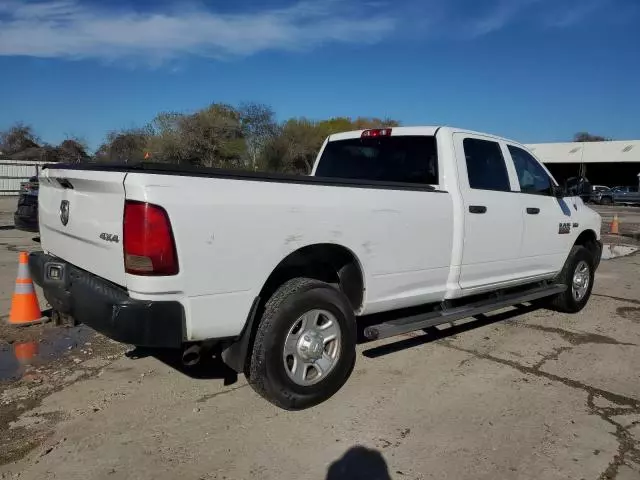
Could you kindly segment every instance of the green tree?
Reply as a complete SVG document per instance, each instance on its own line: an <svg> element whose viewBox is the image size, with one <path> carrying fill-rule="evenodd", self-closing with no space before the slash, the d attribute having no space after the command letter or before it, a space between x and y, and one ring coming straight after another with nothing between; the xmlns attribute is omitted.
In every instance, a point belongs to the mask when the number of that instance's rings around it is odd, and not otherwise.
<svg viewBox="0 0 640 480"><path fill-rule="evenodd" d="M398 126L399 122L395 120L359 117L355 120L345 117L336 117L325 120L315 121L304 118L296 118L286 121L281 127L279 133L268 142L260 158L259 165L261 169L274 171L309 174L322 144L329 135L345 131Z"/></svg>
<svg viewBox="0 0 640 480"><path fill-rule="evenodd" d="M323 128L320 124L304 118L288 120L283 126L281 135L283 136L288 147L287 163L289 170L298 173L310 174L312 168L319 149L326 137L327 129Z"/></svg>
<svg viewBox="0 0 640 480"><path fill-rule="evenodd" d="M135 128L126 130L108 132L105 142L101 145L96 153L96 160L105 162L120 163L136 163L144 160L147 145L151 132L149 128Z"/></svg>
<svg viewBox="0 0 640 480"><path fill-rule="evenodd" d="M257 168L261 170L273 172L293 172L295 169L291 161L289 144L286 138L282 134L274 137L267 142L262 150L257 163Z"/></svg>
<svg viewBox="0 0 640 480"><path fill-rule="evenodd" d="M395 120L389 118L381 119L374 117L371 118L367 117L357 117L353 122L353 126L355 130L367 129L376 128L387 128L398 127L401 125L399 121Z"/></svg>
<svg viewBox="0 0 640 480"><path fill-rule="evenodd" d="M246 146L244 139L238 111L231 106L225 104L215 103L191 115L187 115L176 118L178 149L180 153L180 159L191 164L212 167L238 168L242 166L242 159L246 152Z"/></svg>
<svg viewBox="0 0 640 480"><path fill-rule="evenodd" d="M184 120L185 115L173 112L164 112L157 115L152 122L150 126L153 134L149 136L147 143L147 149L150 155L149 160L155 162L180 163L187 161L188 154L184 149L181 133L181 125Z"/></svg>

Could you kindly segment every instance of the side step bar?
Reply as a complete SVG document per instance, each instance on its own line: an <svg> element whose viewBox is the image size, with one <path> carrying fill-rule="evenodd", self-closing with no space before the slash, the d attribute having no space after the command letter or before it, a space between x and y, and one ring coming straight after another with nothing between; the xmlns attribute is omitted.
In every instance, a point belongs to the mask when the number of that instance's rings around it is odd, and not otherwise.
<svg viewBox="0 0 640 480"><path fill-rule="evenodd" d="M561 293L567 289L567 285L551 284L509 294L499 294L495 297L479 301L466 305L453 308L419 314L388 321L377 325L366 327L364 331L365 337L370 340L382 339L466 318L514 305Z"/></svg>

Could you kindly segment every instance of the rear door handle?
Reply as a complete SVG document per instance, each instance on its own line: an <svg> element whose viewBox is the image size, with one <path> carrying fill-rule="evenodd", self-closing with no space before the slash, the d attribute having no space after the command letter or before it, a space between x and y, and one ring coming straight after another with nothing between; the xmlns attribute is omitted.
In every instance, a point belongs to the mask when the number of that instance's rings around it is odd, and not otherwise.
<svg viewBox="0 0 640 480"><path fill-rule="evenodd" d="M469 207L469 212L471 213L478 214L482 214L486 213L487 209L487 207L485 206L476 205L472 205L470 206Z"/></svg>
<svg viewBox="0 0 640 480"><path fill-rule="evenodd" d="M540 213L540 209L538 208L533 208L529 207L526 210L528 215L529 214L538 214Z"/></svg>

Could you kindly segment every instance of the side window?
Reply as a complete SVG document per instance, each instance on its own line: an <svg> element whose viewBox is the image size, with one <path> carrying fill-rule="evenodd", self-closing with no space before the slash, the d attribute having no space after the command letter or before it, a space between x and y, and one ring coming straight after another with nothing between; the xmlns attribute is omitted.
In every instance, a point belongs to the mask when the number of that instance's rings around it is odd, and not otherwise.
<svg viewBox="0 0 640 480"><path fill-rule="evenodd" d="M499 191L509 191L511 190L505 162L500 146L497 142L470 138L466 138L463 142L463 147L465 155L469 182L471 188L475 189Z"/></svg>
<svg viewBox="0 0 640 480"><path fill-rule="evenodd" d="M508 148L514 163L518 178L521 190L523 193L552 195L552 182L549 176L546 172L533 156L521 148L509 145Z"/></svg>

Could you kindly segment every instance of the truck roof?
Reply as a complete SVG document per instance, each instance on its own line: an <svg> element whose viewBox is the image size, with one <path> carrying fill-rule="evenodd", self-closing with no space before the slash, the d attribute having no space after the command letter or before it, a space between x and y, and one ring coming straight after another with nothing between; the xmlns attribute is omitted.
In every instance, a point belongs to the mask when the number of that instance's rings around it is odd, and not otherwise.
<svg viewBox="0 0 640 480"><path fill-rule="evenodd" d="M407 127L391 127L392 132L390 136L422 135L427 136L433 136L440 127L438 126L409 126ZM330 135L328 140L331 141L351 139L356 138L360 138L362 134L365 130L373 130L371 129L361 129L363 130L358 130L338 133Z"/></svg>
<svg viewBox="0 0 640 480"><path fill-rule="evenodd" d="M411 135L434 136L439 129L447 129L453 133L459 133L483 136L510 143L517 145L526 149L524 145L517 141L498 135L449 126L442 125L438 126L422 126L388 127L391 131L391 136L406 136ZM360 138L365 130L377 130L375 129L364 129L352 131L344 132L333 134L328 137L329 142L333 141Z"/></svg>

